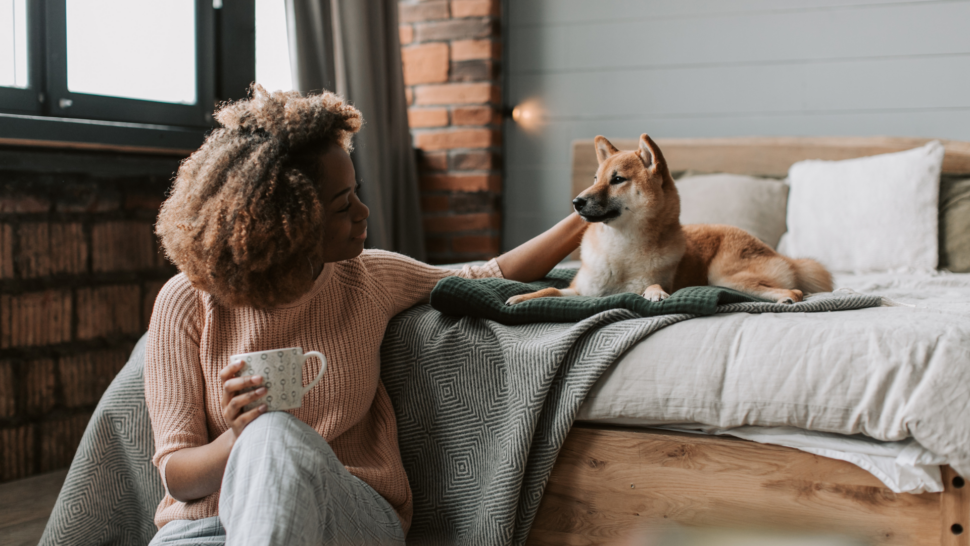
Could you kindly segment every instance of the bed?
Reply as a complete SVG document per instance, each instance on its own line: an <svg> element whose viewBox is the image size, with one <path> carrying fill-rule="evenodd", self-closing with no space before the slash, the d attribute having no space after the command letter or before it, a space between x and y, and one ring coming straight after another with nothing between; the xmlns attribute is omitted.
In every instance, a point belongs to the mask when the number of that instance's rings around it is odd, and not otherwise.
<svg viewBox="0 0 970 546"><path fill-rule="evenodd" d="M596 404L606 382L621 383L617 370L638 351L635 347L603 377L583 408L557 459L529 536L529 544L616 544L646 530L671 525L841 534L872 544L970 545L970 491L963 478L948 466L941 467L942 493L895 493L874 475L853 464L790 448L719 436L701 435L646 428L654 422L610 416L608 404ZM928 139L874 138L769 138L671 139L658 141L672 171L720 172L783 178L792 164L807 158L839 160L905 150L924 145ZM597 166L591 139L573 144L573 195L588 186ZM970 174L970 142L945 142L944 175ZM837 278L837 286L893 288L887 279ZM961 329L950 342L966 348L970 340ZM612 140L621 149L635 149L636 140ZM690 321L665 330L666 335L677 336L677 327L690 328ZM763 359L775 358L783 366L786 355L762 355ZM689 415L666 416L678 421L691 421ZM966 322L962 309L951 320ZM730 317L711 317L702 320L725 321ZM642 343L660 343L659 335ZM959 290L959 299L970 294ZM970 415L950 417L970 419Z"/></svg>
<svg viewBox="0 0 970 546"><path fill-rule="evenodd" d="M382 380L395 407L402 457L416 501L409 539L414 543L523 544L645 544L639 535L677 524L691 528L829 532L877 544L967 544L970 490L953 469L944 466L937 493L895 493L876 476L850 463L798 450L728 438L646 428L642 425L787 425L831 432L867 432L881 441L906 440L904 432L970 476L970 308L970 275L925 274L933 280L895 274L888 279L856 276L849 284L863 294L817 295L795 306L754 302L686 308L654 316L637 315L628 309L607 309L580 320L509 324L465 316L476 300L466 292L446 289L463 279L451 277L434 290L450 296L461 312L448 314L432 305L416 305L389 322L381 354ZM902 404L902 411L874 411L870 417L833 419L826 425L794 417L768 418L740 405L737 419L722 422L684 405L667 405L651 417L613 414L620 390L604 395L608 386L633 386L644 380L660 386L660 391L688 388L680 400L708 400L716 386L705 373L680 379L677 366L643 366L670 336L711 331L706 324L731 325L730 338L750 338L745 329L764 330L758 321L820 321L830 310L844 324L866 325L856 312L918 317L920 324L896 323L933 342L917 346L937 383ZM147 543L156 531L151 518L164 490L150 459L154 450L144 394L144 337L103 397L87 427L41 544ZM779 177L791 162L806 157L841 158L911 148L922 141L885 139L660 141L673 166L679 170L748 172ZM764 370L776 369L799 351L755 355L704 341L708 355L680 350L668 354L710 366L719 364L709 355L731 355L736 369L759 362ZM890 366L877 374L852 372L852 366L865 360L842 356L837 360L866 385L898 385L903 392L914 385ZM936 311L878 307L882 297L913 301L906 288L915 282ZM970 173L970 144L947 143L945 173ZM750 403L752 389L774 390L770 380L786 379L786 374L742 375L744 389L734 392L735 402ZM578 144L576 177L583 185L592 171L591 145ZM469 283L518 291L531 288L501 279L483 279ZM800 391L823 398L836 392L837 385ZM901 348L914 344L902 331L893 339ZM655 401L660 397L639 395L634 388L630 401ZM852 335L851 328L839 326L829 336ZM881 400L882 388L875 388L870 399ZM665 372L651 378L633 372ZM515 292L496 298L497 307ZM911 421L900 426L896 414Z"/></svg>

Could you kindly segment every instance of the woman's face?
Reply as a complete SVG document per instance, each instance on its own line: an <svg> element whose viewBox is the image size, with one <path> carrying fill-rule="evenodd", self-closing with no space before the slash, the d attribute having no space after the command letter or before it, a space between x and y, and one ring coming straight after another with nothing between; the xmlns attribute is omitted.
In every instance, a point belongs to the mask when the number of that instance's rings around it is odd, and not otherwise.
<svg viewBox="0 0 970 546"><path fill-rule="evenodd" d="M362 252L367 234L368 207L362 203L357 194L357 186L354 167L349 154L339 146L331 146L320 156L323 178L320 182L323 205L326 212L324 239L324 262L336 262L354 258Z"/></svg>

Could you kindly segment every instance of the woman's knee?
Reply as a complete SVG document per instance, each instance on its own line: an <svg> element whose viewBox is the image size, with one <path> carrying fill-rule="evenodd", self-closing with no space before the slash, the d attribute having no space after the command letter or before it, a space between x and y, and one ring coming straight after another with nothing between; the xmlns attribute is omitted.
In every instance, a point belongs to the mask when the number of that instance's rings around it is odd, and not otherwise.
<svg viewBox="0 0 970 546"><path fill-rule="evenodd" d="M286 434L292 434L300 431L301 428L312 429L307 425L292 415L288 413L280 411L274 411L259 416L246 426L237 443L263 436L268 436Z"/></svg>
<svg viewBox="0 0 970 546"><path fill-rule="evenodd" d="M318 432L289 413L283 412L269 412L253 420L243 431L233 448L233 455L238 451L244 452L252 450L262 453L277 450L294 454L302 448L306 448L321 455L332 455L332 451L327 443Z"/></svg>

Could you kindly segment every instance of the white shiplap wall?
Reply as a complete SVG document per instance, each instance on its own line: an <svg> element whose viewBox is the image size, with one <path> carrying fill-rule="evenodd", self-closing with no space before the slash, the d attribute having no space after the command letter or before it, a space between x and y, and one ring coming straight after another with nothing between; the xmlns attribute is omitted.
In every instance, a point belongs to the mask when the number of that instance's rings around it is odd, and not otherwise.
<svg viewBox="0 0 970 546"><path fill-rule="evenodd" d="M510 248L544 230L569 213L570 141L597 135L634 138L645 132L656 138L770 135L889 135L970 140L970 1L834 0L509 0L506 4L507 62L505 68L508 105L534 100L542 104L544 124L532 133L511 122L505 125L505 248Z"/></svg>

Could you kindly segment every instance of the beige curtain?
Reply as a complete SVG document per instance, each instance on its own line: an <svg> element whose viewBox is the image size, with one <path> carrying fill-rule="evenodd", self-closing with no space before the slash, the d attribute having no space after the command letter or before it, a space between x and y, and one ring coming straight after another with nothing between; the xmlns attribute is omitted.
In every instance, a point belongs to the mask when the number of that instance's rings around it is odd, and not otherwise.
<svg viewBox="0 0 970 546"><path fill-rule="evenodd" d="M395 251L423 260L425 256L415 159L408 124L398 32L397 0L286 0L291 61L296 87L302 94L327 88L345 97L362 112L365 124L355 139L354 164L362 189L362 198L371 211L368 227L368 247Z"/></svg>

